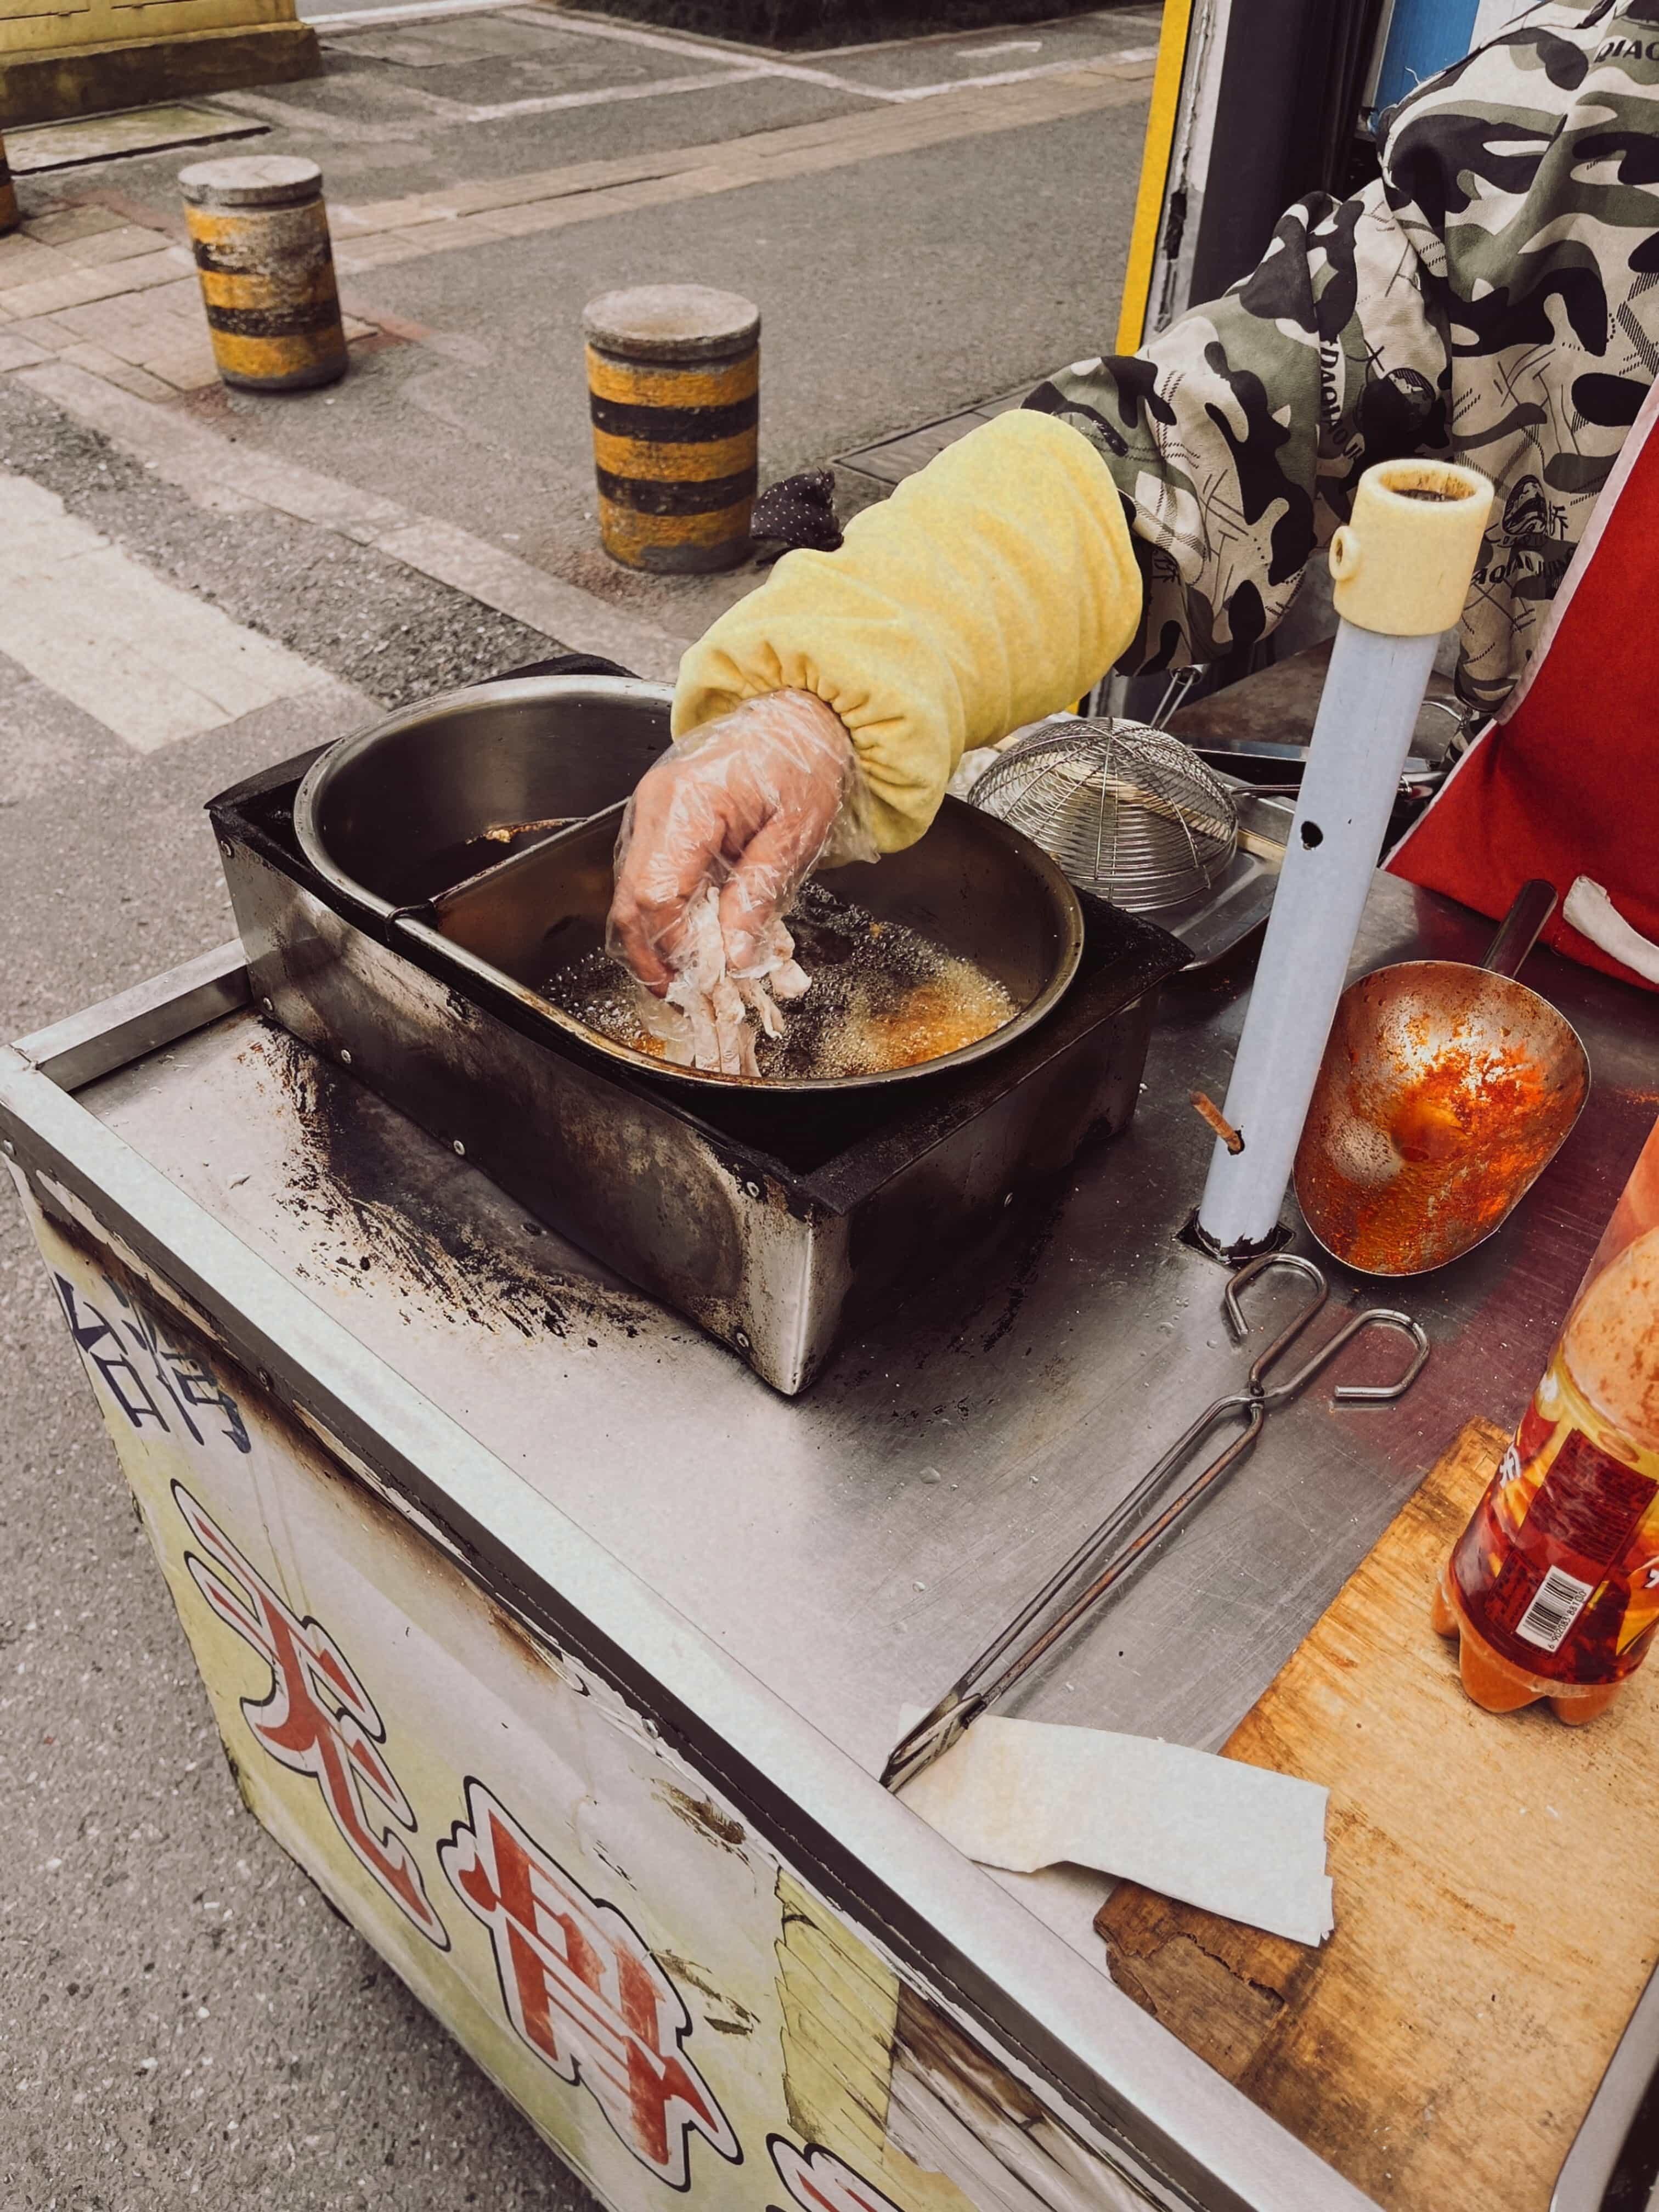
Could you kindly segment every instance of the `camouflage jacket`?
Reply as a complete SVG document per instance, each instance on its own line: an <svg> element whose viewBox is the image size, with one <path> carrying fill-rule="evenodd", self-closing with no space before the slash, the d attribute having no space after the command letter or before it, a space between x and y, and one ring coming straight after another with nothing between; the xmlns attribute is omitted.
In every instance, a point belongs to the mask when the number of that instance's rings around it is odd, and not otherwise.
<svg viewBox="0 0 1659 2212"><path fill-rule="evenodd" d="M1257 270L1217 302L1189 312L1137 355L1078 363L1042 385L1026 404L1067 418L1103 452L1124 499L1147 588L1141 631L1121 665L1145 672L1216 657L1268 631L1287 609L1308 560L1345 517L1358 472L1375 461L1413 453L1464 460L1494 479L1498 496L1462 625L1459 689L1476 706L1497 708L1523 670L1553 594L1659 364L1659 0L1605 0L1574 6L1546 2L1396 108L1384 138L1381 180L1346 203L1317 195L1289 211Z"/></svg>

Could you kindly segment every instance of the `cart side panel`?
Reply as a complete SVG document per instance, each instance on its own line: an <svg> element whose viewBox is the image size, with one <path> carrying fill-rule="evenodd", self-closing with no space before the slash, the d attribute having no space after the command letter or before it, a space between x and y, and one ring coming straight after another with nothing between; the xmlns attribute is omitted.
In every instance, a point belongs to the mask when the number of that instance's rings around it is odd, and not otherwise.
<svg viewBox="0 0 1659 2212"><path fill-rule="evenodd" d="M234 1775L250 1809L613 2212L684 2203L721 2212L1131 2212L1152 2201L1076 2134L747 1829L739 1811L659 1738L651 1721L479 1587L441 1542L376 1490L335 1440L307 1430L153 1279L143 1278L77 1206L72 1220L13 1170L32 1226L206 1685Z"/></svg>

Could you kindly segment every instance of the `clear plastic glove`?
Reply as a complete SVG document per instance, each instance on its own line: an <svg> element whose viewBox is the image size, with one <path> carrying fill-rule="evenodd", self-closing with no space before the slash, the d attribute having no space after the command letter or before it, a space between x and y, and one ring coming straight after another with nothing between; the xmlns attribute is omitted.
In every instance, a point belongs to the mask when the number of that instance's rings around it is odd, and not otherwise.
<svg viewBox="0 0 1659 2212"><path fill-rule="evenodd" d="M696 962L688 921L700 893L714 893L727 973L733 977L758 976L776 965L776 932L802 881L822 860L875 860L878 851L867 826L865 787L852 742L836 714L811 692L787 690L765 695L697 729L646 774L629 805L618 842L616 892L608 922L607 946L657 997L668 997L672 983Z"/></svg>
<svg viewBox="0 0 1659 2212"><path fill-rule="evenodd" d="M636 982L641 1024L659 1042L668 1063L726 1074L758 1078L757 1036L777 1041L785 1034L781 1006L805 994L811 981L793 959L794 942L781 921L773 925L764 969L751 977L735 980L727 969L719 918L718 894L710 884L697 891L688 909L685 936L676 955L677 968L665 997L659 1000Z"/></svg>

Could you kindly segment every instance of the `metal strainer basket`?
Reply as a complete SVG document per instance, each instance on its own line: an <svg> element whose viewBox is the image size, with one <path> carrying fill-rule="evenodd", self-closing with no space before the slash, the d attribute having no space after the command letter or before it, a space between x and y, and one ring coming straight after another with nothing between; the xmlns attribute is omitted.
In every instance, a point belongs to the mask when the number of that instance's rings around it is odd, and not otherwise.
<svg viewBox="0 0 1659 2212"><path fill-rule="evenodd" d="M1235 857L1239 822L1232 797L1220 779L1177 738L1143 724L1102 719L1057 722L1002 755L972 787L970 802L1023 831L1052 856L1075 884L1132 911L1162 910L1200 897L1214 885Z"/></svg>

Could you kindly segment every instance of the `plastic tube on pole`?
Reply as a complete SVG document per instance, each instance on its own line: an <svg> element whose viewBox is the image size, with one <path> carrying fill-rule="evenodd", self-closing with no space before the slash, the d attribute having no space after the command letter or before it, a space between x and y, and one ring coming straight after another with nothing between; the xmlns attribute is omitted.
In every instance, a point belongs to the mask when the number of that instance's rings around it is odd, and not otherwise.
<svg viewBox="0 0 1659 2212"><path fill-rule="evenodd" d="M1244 1142L1237 1154L1218 1140L1198 1215L1199 1235L1223 1255L1243 1257L1273 1242L1306 1114L1441 634L1459 619L1491 507L1492 485L1474 471L1433 461L1393 461L1366 471L1357 490L1352 520L1335 534L1330 554L1340 624L1224 1113Z"/></svg>

